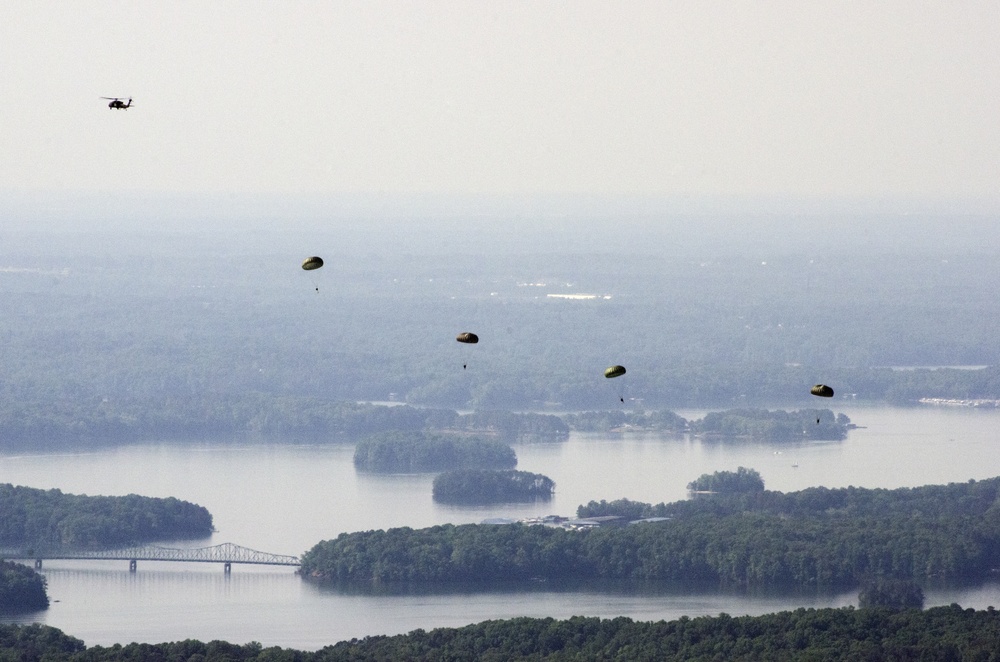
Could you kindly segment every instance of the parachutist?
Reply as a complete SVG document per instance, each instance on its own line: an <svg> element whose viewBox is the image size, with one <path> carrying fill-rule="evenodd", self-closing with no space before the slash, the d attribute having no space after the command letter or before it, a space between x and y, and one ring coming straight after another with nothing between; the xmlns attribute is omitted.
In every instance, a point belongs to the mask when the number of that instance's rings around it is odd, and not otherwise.
<svg viewBox="0 0 1000 662"><path fill-rule="evenodd" d="M605 378L612 379L620 376L626 374L626 367L619 365L615 365L607 368L604 372ZM619 389L620 401L624 405L624 399L623 395L624 391L624 387Z"/></svg>
<svg viewBox="0 0 1000 662"><path fill-rule="evenodd" d="M315 271L323 267L324 263L323 258L316 256L312 256L305 259L302 264L302 270L309 272ZM312 277L314 283L315 291L318 292L319 274L314 274Z"/></svg>
<svg viewBox="0 0 1000 662"><path fill-rule="evenodd" d="M480 341L478 337L475 333L469 332L464 332L457 335L456 339L459 343L468 344L476 344ZM463 363L463 370L467 369L467 363Z"/></svg>

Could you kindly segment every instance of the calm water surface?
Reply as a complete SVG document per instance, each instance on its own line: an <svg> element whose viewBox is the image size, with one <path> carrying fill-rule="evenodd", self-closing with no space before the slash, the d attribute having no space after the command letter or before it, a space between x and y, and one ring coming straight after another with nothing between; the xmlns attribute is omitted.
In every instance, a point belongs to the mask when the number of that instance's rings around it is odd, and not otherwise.
<svg viewBox="0 0 1000 662"><path fill-rule="evenodd" d="M1000 476L1000 411L947 408L836 407L863 428L851 431L846 441L791 445L703 442L680 436L574 434L565 442L516 445L520 469L545 474L557 482L557 495L547 503L478 508L437 505L431 498L432 475L369 475L354 471L352 445L198 444L161 443L80 453L0 455L0 482L86 494L137 494L176 497L202 504L213 513L217 532L210 538L175 545L199 546L230 542L268 552L299 555L319 541L345 532L391 527L476 522L486 518L575 513L577 506L591 500L627 498L655 503L686 498L686 483L702 474L745 466L759 470L770 490L790 491L812 486L902 487ZM338 590L305 582L287 568L235 566L228 578L214 565L139 562L139 572L130 575L125 562L48 561L43 569L53 604L49 610L13 620L46 623L93 644L169 641L190 638L316 649L336 641L373 634L390 634L518 616L627 616L642 620L672 619L682 615L759 614L799 607L855 605L857 592L744 593L671 586L509 586L487 592L471 589L383 594ZM956 602L975 609L1000 604L1000 584L926 590L927 606ZM684 418L700 418L704 411L678 411Z"/></svg>

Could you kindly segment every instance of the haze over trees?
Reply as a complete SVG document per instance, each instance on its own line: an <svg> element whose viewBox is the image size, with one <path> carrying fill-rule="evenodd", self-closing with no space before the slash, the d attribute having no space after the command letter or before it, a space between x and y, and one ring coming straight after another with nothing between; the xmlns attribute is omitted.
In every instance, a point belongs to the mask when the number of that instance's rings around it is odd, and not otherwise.
<svg viewBox="0 0 1000 662"><path fill-rule="evenodd" d="M996 224L946 223L948 232L922 233L928 219L876 219L802 218L798 213L751 220L648 212L642 222L623 224L617 210L587 219L544 214L520 220L515 232L505 216L473 236L463 219L413 219L390 224L359 216L349 228L323 218L307 230L273 232L274 217L210 223L199 215L171 224L172 209L148 209L142 214L93 218L49 230L35 223L49 212L28 209L15 226L4 222L0 288L0 328L0 445L94 444L156 439L272 437L295 441L349 441L390 430L479 435L504 443L522 436L522 423L467 423L455 410L614 411L621 403L601 373L611 363L625 364L623 413L576 418L577 429L631 426L675 432L679 422L631 413L684 407L805 410L816 405L807 388L820 381L835 386L838 398L905 403L923 397L1000 398L998 328ZM535 527L461 528L370 533L353 552L331 544L309 550L319 574L380 580L499 576L697 577L756 586L777 582L854 585L872 573L904 577L979 577L996 564L995 496L984 482L958 490L962 506L941 507L950 497L815 489L787 495L765 491L675 504L628 504L631 510L673 518L665 524L567 535ZM317 252L327 259L320 293L301 277L300 259ZM466 370L453 337L468 328L481 336ZM437 411L355 405L355 400L386 400L438 407ZM744 415L742 436L783 433ZM535 419L529 434L561 435L556 419ZM820 423L798 427L806 438L829 425L823 409ZM417 560L386 551L411 545L425 554ZM510 547L524 552L514 562L500 552Z"/></svg>
<svg viewBox="0 0 1000 662"><path fill-rule="evenodd" d="M689 424L689 428L692 433L708 438L741 438L753 440L783 441L822 440L840 440L846 437L850 419L842 413L836 415L828 409L809 409L793 411L780 411L734 409L718 412L709 412L702 418Z"/></svg>
<svg viewBox="0 0 1000 662"><path fill-rule="evenodd" d="M516 466L517 460L514 450L500 440L475 437L464 437L419 433L390 432L368 437L359 441L355 449L354 462L356 468L363 471L386 473L429 472L461 468L485 468L506 469Z"/></svg>
<svg viewBox="0 0 1000 662"><path fill-rule="evenodd" d="M664 433L674 433L678 434L686 431L688 423L684 418L669 410L646 411L626 411L616 410L586 411L569 413L561 415L571 429L586 432L592 432L623 431L631 429Z"/></svg>
<svg viewBox="0 0 1000 662"><path fill-rule="evenodd" d="M810 407L809 387L820 380L835 387L838 397L907 403L922 397L1000 399L1000 350L992 339L1000 321L994 294L1000 287L995 252L978 231L952 225L925 242L911 231L871 238L871 219L839 220L834 234L819 219L776 215L753 223L760 234L736 238L722 231L733 219L706 217L694 224L669 223L654 214L624 234L612 215L577 219L588 231L570 241L551 219L533 220L516 237L506 230L466 236L449 220L416 220L404 247L379 223L275 235L264 220L242 219L240 224L170 221L171 209L162 209L155 224L109 224L28 230L31 211L5 235L0 271L0 307L17 313L0 319L0 437L4 442L69 443L256 434L322 438L364 426L353 414L344 420L340 402L390 399L449 408L611 410L620 403L601 372L613 362L629 366L622 380L629 406L655 410L694 406L715 408ZM324 254L323 286L317 294L299 265L312 251ZM481 337L467 371L454 335L468 325ZM986 369L893 369L900 366L971 366ZM847 228L868 240L851 244Z"/></svg>

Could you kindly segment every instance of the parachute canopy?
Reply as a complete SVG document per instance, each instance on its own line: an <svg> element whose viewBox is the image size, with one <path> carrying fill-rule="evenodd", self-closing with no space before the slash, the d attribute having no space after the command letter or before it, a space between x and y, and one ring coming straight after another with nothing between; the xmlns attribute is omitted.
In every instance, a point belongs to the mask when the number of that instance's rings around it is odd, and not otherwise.
<svg viewBox="0 0 1000 662"><path fill-rule="evenodd" d="M312 256L305 259L302 264L302 269L308 271L309 271L321 268L324 264L323 259L317 256Z"/></svg>
<svg viewBox="0 0 1000 662"><path fill-rule="evenodd" d="M456 340L461 343L474 344L479 343L479 339L476 334L469 332L464 332L457 335Z"/></svg>
<svg viewBox="0 0 1000 662"><path fill-rule="evenodd" d="M824 397L834 397L834 390L830 387L826 385L822 384L817 384L810 389L810 393L815 396Z"/></svg>
<svg viewBox="0 0 1000 662"><path fill-rule="evenodd" d="M604 376L607 378L614 378L626 374L626 368L620 365L615 365L607 368L604 372Z"/></svg>

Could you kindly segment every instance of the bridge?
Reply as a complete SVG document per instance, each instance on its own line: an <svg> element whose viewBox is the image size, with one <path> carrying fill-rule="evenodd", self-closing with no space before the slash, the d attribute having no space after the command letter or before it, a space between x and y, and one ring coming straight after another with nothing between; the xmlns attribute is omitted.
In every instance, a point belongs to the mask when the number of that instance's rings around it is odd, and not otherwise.
<svg viewBox="0 0 1000 662"><path fill-rule="evenodd" d="M0 551L0 557L7 559L34 559L35 569L40 569L44 560L128 560L130 571L136 572L138 560L153 561L215 563L222 564L226 573L230 573L232 564L291 566L300 566L300 559L294 556L274 554L251 549L231 543L225 543L215 546L196 548L172 548L148 545L96 551L57 551L29 553L5 551Z"/></svg>

